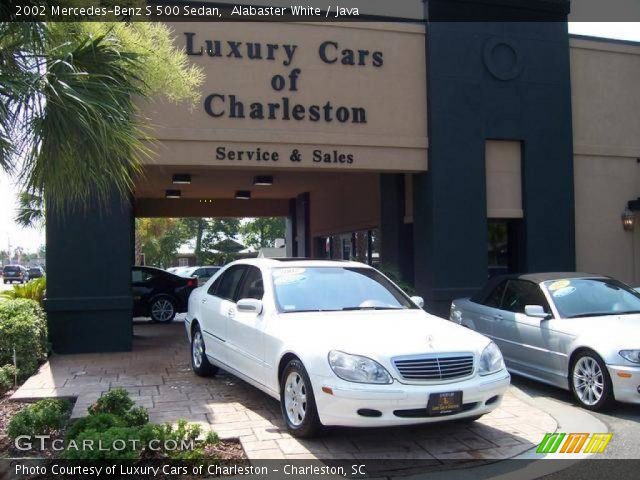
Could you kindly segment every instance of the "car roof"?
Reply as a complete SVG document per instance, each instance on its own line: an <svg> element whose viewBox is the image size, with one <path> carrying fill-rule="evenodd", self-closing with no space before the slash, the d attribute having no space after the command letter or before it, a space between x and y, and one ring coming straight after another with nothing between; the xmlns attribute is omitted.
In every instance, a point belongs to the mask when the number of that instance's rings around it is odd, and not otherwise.
<svg viewBox="0 0 640 480"><path fill-rule="evenodd" d="M280 268L285 267L289 268L322 267L333 267L368 268L372 268L368 265L363 263L353 261L298 258L284 257L286 258L255 258L239 260L231 264L236 265L245 264L265 268Z"/></svg>
<svg viewBox="0 0 640 480"><path fill-rule="evenodd" d="M610 278L602 275L597 275L579 272L541 272L537 273L531 273L521 274L523 273L497 275L490 278L485 284L480 291L471 297L471 301L478 303L483 303L486 299L493 291L496 286L503 281L513 279L526 280L538 284L549 281L564 279L589 278Z"/></svg>

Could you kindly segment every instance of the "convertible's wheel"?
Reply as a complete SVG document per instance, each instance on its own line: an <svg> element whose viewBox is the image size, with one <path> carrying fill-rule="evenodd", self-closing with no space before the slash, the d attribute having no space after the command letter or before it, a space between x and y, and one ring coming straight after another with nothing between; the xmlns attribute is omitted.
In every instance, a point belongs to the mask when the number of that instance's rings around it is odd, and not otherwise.
<svg viewBox="0 0 640 480"><path fill-rule="evenodd" d="M314 395L309 377L302 363L297 359L293 359L285 366L280 382L280 397L282 413L288 429L292 436L303 438L310 438L316 436L322 429L317 410Z"/></svg>
<svg viewBox="0 0 640 480"><path fill-rule="evenodd" d="M570 378L571 388L575 398L583 408L594 411L600 411L610 407L614 400L613 389L612 383L606 366L599 356L593 352L585 351L576 358L572 365Z"/></svg>
<svg viewBox="0 0 640 480"><path fill-rule="evenodd" d="M205 346L202 334L198 326L196 326L192 334L191 349L191 362L194 373L199 376L211 376L218 372L218 368L210 363L205 353Z"/></svg>
<svg viewBox="0 0 640 480"><path fill-rule="evenodd" d="M174 318L176 314L176 310L175 305L172 299L168 297L159 297L153 300L151 304L150 309L151 317L153 321L163 323L167 323L171 322Z"/></svg>

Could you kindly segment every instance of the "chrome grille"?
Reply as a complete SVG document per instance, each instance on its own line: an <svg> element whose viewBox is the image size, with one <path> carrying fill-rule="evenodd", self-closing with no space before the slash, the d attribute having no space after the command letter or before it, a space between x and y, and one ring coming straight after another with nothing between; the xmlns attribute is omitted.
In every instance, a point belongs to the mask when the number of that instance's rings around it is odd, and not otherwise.
<svg viewBox="0 0 640 480"><path fill-rule="evenodd" d="M403 379L412 381L427 380L450 380L469 376L473 373L474 363L474 358L472 354L457 354L453 355L419 356L397 358L393 360L394 365Z"/></svg>

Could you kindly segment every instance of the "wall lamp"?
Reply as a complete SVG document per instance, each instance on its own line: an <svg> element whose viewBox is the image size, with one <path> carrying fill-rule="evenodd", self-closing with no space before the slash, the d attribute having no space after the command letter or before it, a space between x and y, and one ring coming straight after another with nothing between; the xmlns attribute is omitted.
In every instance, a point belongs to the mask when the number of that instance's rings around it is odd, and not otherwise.
<svg viewBox="0 0 640 480"><path fill-rule="evenodd" d="M180 199L181 197L181 190L166 190L165 193L165 198L170 199Z"/></svg>
<svg viewBox="0 0 640 480"><path fill-rule="evenodd" d="M255 176L254 179L253 184L256 186L269 186L273 185L273 176L270 176L264 175L262 176Z"/></svg>
<svg viewBox="0 0 640 480"><path fill-rule="evenodd" d="M635 224L635 215L633 211L626 207L621 216L622 223L624 231L633 231Z"/></svg>
<svg viewBox="0 0 640 480"><path fill-rule="evenodd" d="M173 174L172 184L191 184L191 175L189 174Z"/></svg>
<svg viewBox="0 0 640 480"><path fill-rule="evenodd" d="M238 199L245 200L249 200L251 197L251 192L249 191L236 191L235 198Z"/></svg>

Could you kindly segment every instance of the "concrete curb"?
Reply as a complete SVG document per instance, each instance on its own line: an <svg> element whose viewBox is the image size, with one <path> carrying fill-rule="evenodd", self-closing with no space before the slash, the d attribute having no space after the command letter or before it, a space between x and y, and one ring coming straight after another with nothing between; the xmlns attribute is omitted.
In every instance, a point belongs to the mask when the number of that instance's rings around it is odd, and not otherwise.
<svg viewBox="0 0 640 480"><path fill-rule="evenodd" d="M535 447L510 459L500 460L487 464L466 469L461 468L403 476L392 476L387 477L396 480L416 480L420 479L439 480L480 480L485 479L508 480L533 480L559 471L574 465L587 456L583 454L574 454L569 457L561 455L545 455L536 453ZM608 427L586 410L578 410L545 397L533 397L512 385L511 388L514 395L524 402L549 414L557 423L556 431L569 432L600 433L608 431Z"/></svg>

